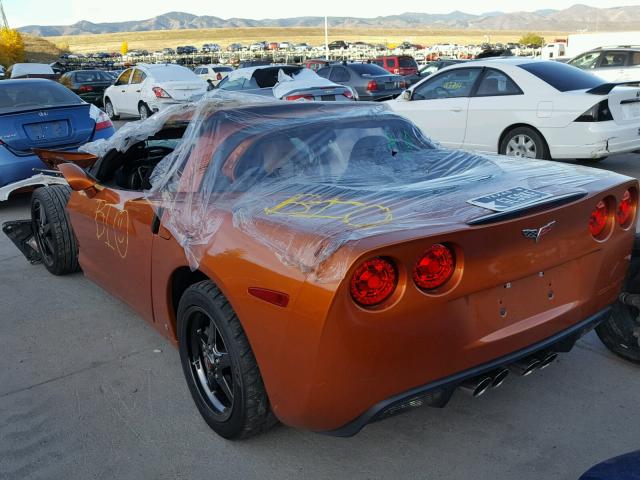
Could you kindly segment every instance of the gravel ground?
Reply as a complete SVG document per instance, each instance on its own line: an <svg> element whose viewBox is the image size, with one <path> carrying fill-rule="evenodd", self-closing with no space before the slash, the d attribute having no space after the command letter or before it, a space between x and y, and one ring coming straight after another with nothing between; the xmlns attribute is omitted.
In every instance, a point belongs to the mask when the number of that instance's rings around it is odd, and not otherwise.
<svg viewBox="0 0 640 480"><path fill-rule="evenodd" d="M41 266L30 266L3 234L0 238L0 346L0 479L171 479L186 478L257 479L274 478L427 479L575 479L595 462L639 448L640 412L636 406L640 393L640 369L609 354L593 333L582 339L571 353L562 355L554 366L526 378L509 378L502 387L476 400L458 393L445 410L422 408L366 427L359 435L349 439L335 438L280 426L265 435L243 442L228 442L216 436L200 418L183 380L177 351L126 306L78 274L54 278ZM28 196L20 196L0 205L0 221L28 217ZM635 176L640 173L638 155L612 157L600 166Z"/></svg>

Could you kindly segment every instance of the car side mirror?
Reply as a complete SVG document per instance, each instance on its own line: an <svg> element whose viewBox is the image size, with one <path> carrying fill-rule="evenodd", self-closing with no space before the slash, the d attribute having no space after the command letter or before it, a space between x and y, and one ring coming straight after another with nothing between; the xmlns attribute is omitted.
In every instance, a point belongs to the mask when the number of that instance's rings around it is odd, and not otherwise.
<svg viewBox="0 0 640 480"><path fill-rule="evenodd" d="M402 94L402 99L406 101L410 101L412 100L413 92L412 90L405 90Z"/></svg>
<svg viewBox="0 0 640 480"><path fill-rule="evenodd" d="M96 188L95 188L97 181L80 167L78 165L71 163L63 163L58 165L58 169L62 174L73 191L85 191L89 197L93 197L96 193Z"/></svg>

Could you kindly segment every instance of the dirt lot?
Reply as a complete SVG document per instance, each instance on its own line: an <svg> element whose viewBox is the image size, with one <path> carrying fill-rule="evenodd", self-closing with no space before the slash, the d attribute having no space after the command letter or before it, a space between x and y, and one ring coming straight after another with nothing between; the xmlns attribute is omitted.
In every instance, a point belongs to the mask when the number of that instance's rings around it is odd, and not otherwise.
<svg viewBox="0 0 640 480"><path fill-rule="evenodd" d="M324 28L301 28L230 28L136 32L89 35L47 37L54 45L67 44L72 52L81 53L102 51L111 52L115 51L119 52L122 42L126 40L130 50L139 49L146 49L150 51L160 50L166 47L174 48L179 45L193 45L199 47L204 43L217 43L225 47L231 43L240 43L244 45L263 40L277 42L287 41L295 43L307 42L311 45L324 45ZM517 42L527 32L517 31L502 31L498 32L463 30L407 29L359 28L357 29L330 29L330 40L359 41L374 43L398 44L404 41L426 45L431 45L439 43L476 44L489 40L494 43ZM544 37L550 39L566 37L566 32L543 32Z"/></svg>
<svg viewBox="0 0 640 480"><path fill-rule="evenodd" d="M424 408L368 426L355 438L341 439L283 427L248 441L235 443L222 440L210 431L195 409L183 379L177 351L127 307L78 274L54 278L41 266L30 266L3 234L0 239L0 340L0 476L3 480L46 479L169 479L212 478L227 479L400 479L574 479L594 463L638 448L640 369L609 354L592 333L551 367L526 378L509 378L502 387L476 400L458 393L444 410ZM28 216L28 195L0 204L0 222ZM640 176L639 155L612 157L601 165L626 174Z"/></svg>

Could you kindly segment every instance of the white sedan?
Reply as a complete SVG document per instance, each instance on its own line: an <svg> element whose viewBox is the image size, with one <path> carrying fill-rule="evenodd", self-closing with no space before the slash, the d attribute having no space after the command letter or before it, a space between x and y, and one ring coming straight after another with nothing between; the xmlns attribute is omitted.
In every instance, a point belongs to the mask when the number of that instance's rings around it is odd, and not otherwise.
<svg viewBox="0 0 640 480"><path fill-rule="evenodd" d="M168 106L189 101L192 97L204 95L207 89L207 83L187 68L181 66L169 64L139 64L122 72L114 84L106 89L104 93L104 106L106 112L112 120L117 120L121 114L133 115L145 119L154 113L162 110Z"/></svg>
<svg viewBox="0 0 640 480"><path fill-rule="evenodd" d="M391 109L413 121L428 135L445 146L524 157L550 159L602 159L613 153L624 153L640 150L640 89L604 84L602 80L577 68L557 62L521 58L476 61L450 66L422 80L394 100L387 102Z"/></svg>

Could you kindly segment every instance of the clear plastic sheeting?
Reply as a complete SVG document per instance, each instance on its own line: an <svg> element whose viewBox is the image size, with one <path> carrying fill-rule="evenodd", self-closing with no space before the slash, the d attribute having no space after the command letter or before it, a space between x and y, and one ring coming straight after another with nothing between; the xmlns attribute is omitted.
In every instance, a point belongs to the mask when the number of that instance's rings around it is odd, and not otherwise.
<svg viewBox="0 0 640 480"><path fill-rule="evenodd" d="M142 120L129 122L120 127L113 136L108 139L101 139L86 144L77 149L81 152L89 153L101 158L109 151L114 150L125 152L133 145L154 135L164 127L169 119L177 115L186 114L196 108L193 103L171 105L160 112L156 113L147 119L143 121Z"/></svg>
<svg viewBox="0 0 640 480"><path fill-rule="evenodd" d="M339 87L339 85L318 75L312 70L305 68L296 73L289 75L282 70L278 70L278 82L273 88L273 93L275 98L281 99L293 93L300 91L319 88Z"/></svg>
<svg viewBox="0 0 640 480"><path fill-rule="evenodd" d="M479 155L436 147L409 121L394 114L381 104L337 104L313 102L285 102L217 91L210 94L198 103L191 122L179 147L156 168L151 180L152 188L144 194L163 211L162 221L182 246L192 268L197 268L222 226L239 229L268 247L284 262L318 278L339 278L349 266L326 262L337 250L364 238L400 230L435 227L440 230L458 226L492 211L467 203L470 199L516 187L538 190L555 196L581 192L581 186L612 173L557 163Z"/></svg>

